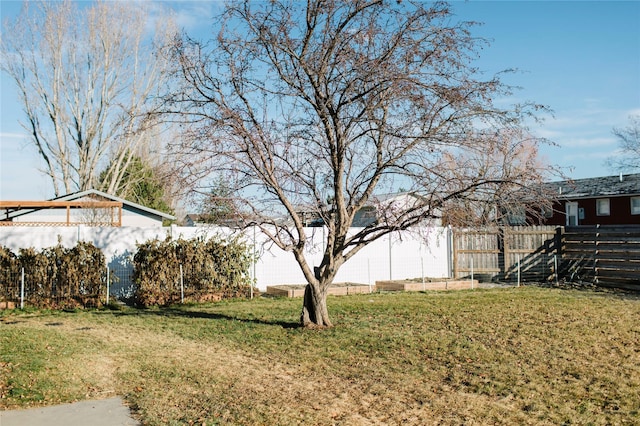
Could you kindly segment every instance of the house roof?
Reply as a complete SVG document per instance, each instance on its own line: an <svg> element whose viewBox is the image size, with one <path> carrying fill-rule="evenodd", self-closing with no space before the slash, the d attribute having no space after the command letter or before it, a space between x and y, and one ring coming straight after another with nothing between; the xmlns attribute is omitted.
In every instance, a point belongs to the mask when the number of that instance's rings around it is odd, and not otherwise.
<svg viewBox="0 0 640 426"><path fill-rule="evenodd" d="M640 174L621 174L617 176L609 176L569 180L548 183L551 188L557 188L558 197L564 199L587 198L632 195L640 194Z"/></svg>
<svg viewBox="0 0 640 426"><path fill-rule="evenodd" d="M104 199L122 203L124 209L126 207L131 210L137 210L154 216L158 216L163 219L172 220L176 220L175 216L150 208L141 205L107 193L93 189L81 191L54 198L47 201L72 201L84 198L85 197L99 197ZM25 209L8 213L7 216L9 218L31 213L38 209Z"/></svg>
<svg viewBox="0 0 640 426"><path fill-rule="evenodd" d="M193 221L193 222L197 222L202 221L206 218L204 214L192 213L185 215L185 219L189 219Z"/></svg>
<svg viewBox="0 0 640 426"><path fill-rule="evenodd" d="M50 200L53 201L70 201L94 195L114 201L122 202L123 206L127 206L134 209L143 211L153 215L156 215L168 220L176 220L175 216L150 208L144 206L104 192L93 189L87 190L69 194Z"/></svg>

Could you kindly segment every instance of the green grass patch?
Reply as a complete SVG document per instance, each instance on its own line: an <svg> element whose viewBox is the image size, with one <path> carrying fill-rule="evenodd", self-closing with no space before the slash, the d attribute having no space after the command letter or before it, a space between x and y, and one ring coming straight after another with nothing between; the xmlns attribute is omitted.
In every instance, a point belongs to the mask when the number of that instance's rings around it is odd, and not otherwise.
<svg viewBox="0 0 640 426"><path fill-rule="evenodd" d="M72 313L39 312L4 314L0 319L1 405L5 408L33 406L122 394L144 424L376 424L635 424L640 416L640 298L604 293L523 287L519 288L447 292L395 293L329 297L329 309L336 327L322 331L297 328L301 300L289 299L260 299L154 309L95 310Z"/></svg>

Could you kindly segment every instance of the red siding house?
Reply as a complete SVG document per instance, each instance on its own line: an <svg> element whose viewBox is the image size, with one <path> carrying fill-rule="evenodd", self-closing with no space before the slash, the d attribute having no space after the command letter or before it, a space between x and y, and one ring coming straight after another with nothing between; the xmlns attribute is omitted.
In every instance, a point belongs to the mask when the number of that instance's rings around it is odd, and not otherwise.
<svg viewBox="0 0 640 426"><path fill-rule="evenodd" d="M544 223L548 225L570 226L589 225L617 225L640 224L640 174L621 175L554 182L550 183L551 188L557 191L558 200L554 205L553 212L546 215Z"/></svg>

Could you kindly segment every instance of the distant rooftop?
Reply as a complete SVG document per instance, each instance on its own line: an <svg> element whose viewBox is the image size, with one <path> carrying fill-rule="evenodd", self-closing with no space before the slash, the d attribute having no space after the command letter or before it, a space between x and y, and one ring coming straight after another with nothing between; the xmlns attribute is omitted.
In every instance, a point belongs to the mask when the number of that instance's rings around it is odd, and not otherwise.
<svg viewBox="0 0 640 426"><path fill-rule="evenodd" d="M624 174L612 176L599 177L551 182L548 184L551 189L556 188L558 196L565 199L578 198L584 198L610 196L616 196L640 194L640 173L636 174Z"/></svg>

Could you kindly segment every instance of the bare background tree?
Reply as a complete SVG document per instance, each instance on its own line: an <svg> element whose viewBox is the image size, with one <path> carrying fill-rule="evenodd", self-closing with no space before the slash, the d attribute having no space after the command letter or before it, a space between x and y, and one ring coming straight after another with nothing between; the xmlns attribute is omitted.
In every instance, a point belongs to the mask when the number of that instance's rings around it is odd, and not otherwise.
<svg viewBox="0 0 640 426"><path fill-rule="evenodd" d="M142 3L112 2L96 2L89 5L68 1L58 2L25 2L21 13L15 21L4 23L1 44L1 69L16 83L26 118L23 124L44 163L43 170L51 179L56 196L93 187L102 168L109 165L109 177L99 189L117 195L124 175L134 156L146 151L152 140L149 133L158 123L150 114L159 89L165 80L166 62L156 51L176 32L168 15L161 18L150 35L149 16Z"/></svg>
<svg viewBox="0 0 640 426"><path fill-rule="evenodd" d="M76 210L77 219L82 223L88 226L111 226L115 222L119 215L118 208L108 207L100 207L96 204L89 203L89 205Z"/></svg>
<svg viewBox="0 0 640 426"><path fill-rule="evenodd" d="M619 154L607 160L607 164L611 167L621 171L631 171L640 169L640 115L633 115L629 117L629 126L622 128L613 128L613 134L618 138L619 146Z"/></svg>
<svg viewBox="0 0 640 426"><path fill-rule="evenodd" d="M189 119L189 131L180 147L185 171L198 178L208 171L215 171L233 188L239 215L258 222L263 232L281 248L292 252L308 282L300 321L306 326L331 326L326 300L327 291L340 267L374 239L442 216L449 205L477 208L483 203L491 204L516 188L521 191L539 182L544 171L536 160L537 138L499 137L504 134L523 135L522 120L535 115L540 106L529 104L501 110L493 101L511 93L496 77L485 78L471 65L485 42L471 35L471 23L455 23L448 5L406 2L317 0L304 3L283 1L230 3L220 18L220 34L207 45L184 36L176 40L172 51L183 86L166 100L171 110ZM302 213L311 211L322 218L327 229L323 260L314 267L304 256L307 237ZM364 228L350 228L358 211L375 205L378 219ZM403 188L413 196L395 200L387 195Z"/></svg>
<svg viewBox="0 0 640 426"><path fill-rule="evenodd" d="M443 205L442 216L443 224L461 227L501 225L522 225L533 222L541 222L545 213L552 210L553 202L557 195L550 186L545 184L543 178L554 172L540 156L538 150L539 140L521 128L508 128L500 130L490 129L476 132L466 137L470 141L476 140L469 149L455 157L445 157L451 171L448 193L454 194L456 187L464 187L474 180L483 184L468 189L460 196L453 196Z"/></svg>

